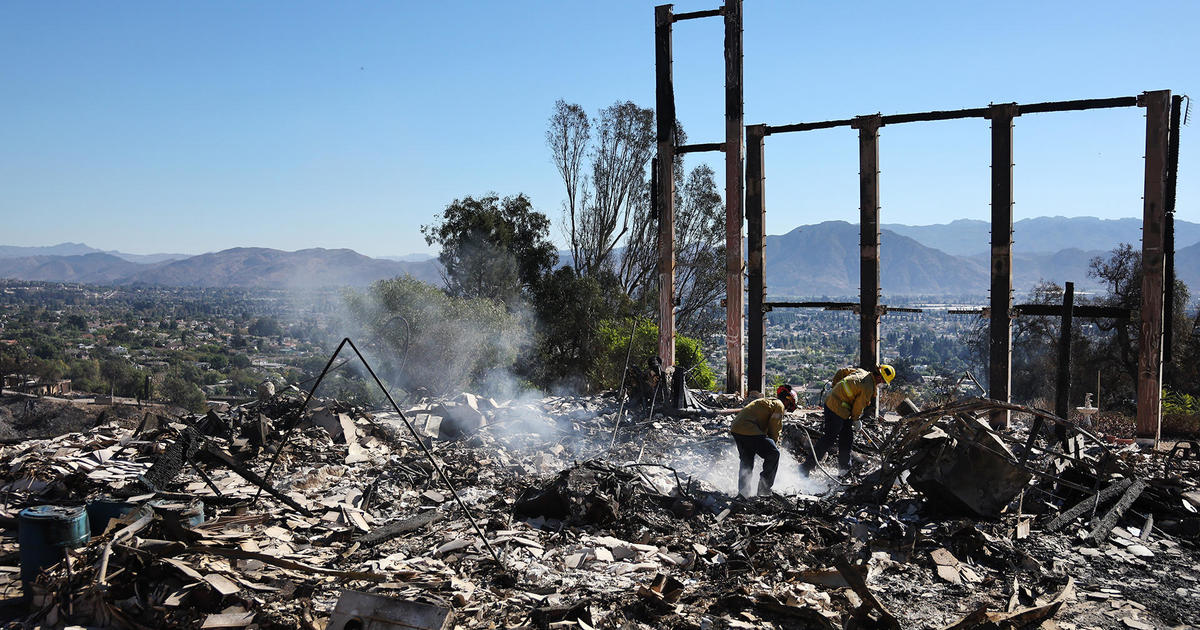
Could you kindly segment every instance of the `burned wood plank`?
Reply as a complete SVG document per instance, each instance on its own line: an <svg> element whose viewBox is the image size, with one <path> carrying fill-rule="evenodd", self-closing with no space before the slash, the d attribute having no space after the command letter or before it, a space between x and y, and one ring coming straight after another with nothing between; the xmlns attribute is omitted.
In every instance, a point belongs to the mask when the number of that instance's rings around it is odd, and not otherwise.
<svg viewBox="0 0 1200 630"><path fill-rule="evenodd" d="M850 562L848 558L840 554L835 557L835 566L858 596L867 604L874 608L879 612L881 620L883 626L893 630L899 630L901 626L896 618L875 596L866 584L864 577Z"/></svg>
<svg viewBox="0 0 1200 630"><path fill-rule="evenodd" d="M1114 506L1106 514L1089 534L1089 539L1096 543L1105 541L1113 527L1146 488L1148 484L1143 480L1139 479L1133 482Z"/></svg>
<svg viewBox="0 0 1200 630"><path fill-rule="evenodd" d="M267 481L239 462L226 452L210 444L206 446L203 452L207 455L228 467L240 476L267 492L286 505L304 516L313 516L312 512L302 506L293 499L275 489Z"/></svg>
<svg viewBox="0 0 1200 630"><path fill-rule="evenodd" d="M364 545L373 545L387 540L405 532L416 530L436 522L442 518L442 514L434 509L412 517L391 523L376 529L361 537L356 541Z"/></svg>
<svg viewBox="0 0 1200 630"><path fill-rule="evenodd" d="M1062 512L1048 523L1044 529L1052 532L1057 531L1086 512L1110 500L1120 494L1134 482L1127 478L1108 486L1091 496L1079 502L1070 508Z"/></svg>
<svg viewBox="0 0 1200 630"><path fill-rule="evenodd" d="M258 552L254 552L237 549L209 546L193 546L185 549L185 553L207 554L236 559L244 559L257 560L261 562L282 568L306 572L312 574L326 575L348 579L378 582L386 582L389 577L379 573L360 571L346 571L323 568Z"/></svg>

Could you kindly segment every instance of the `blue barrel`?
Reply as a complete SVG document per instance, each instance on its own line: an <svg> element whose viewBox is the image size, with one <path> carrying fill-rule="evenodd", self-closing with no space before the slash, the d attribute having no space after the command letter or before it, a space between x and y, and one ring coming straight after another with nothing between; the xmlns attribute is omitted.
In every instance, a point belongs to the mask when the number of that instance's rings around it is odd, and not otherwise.
<svg viewBox="0 0 1200 630"><path fill-rule="evenodd" d="M18 530L21 576L26 596L30 594L30 584L42 570L57 563L63 558L65 549L82 546L88 542L90 534L86 510L82 505L73 507L44 505L23 509L18 516Z"/></svg>
<svg viewBox="0 0 1200 630"><path fill-rule="evenodd" d="M194 499L190 501L177 501L165 499L151 501L149 505L159 514L165 517L174 519L181 525L185 527L195 527L203 523L205 519L203 502L198 499Z"/></svg>
<svg viewBox="0 0 1200 630"><path fill-rule="evenodd" d="M122 517L136 509L138 504L118 500L110 498L99 498L87 503L87 513L90 529L93 534L99 536L105 532L110 520Z"/></svg>

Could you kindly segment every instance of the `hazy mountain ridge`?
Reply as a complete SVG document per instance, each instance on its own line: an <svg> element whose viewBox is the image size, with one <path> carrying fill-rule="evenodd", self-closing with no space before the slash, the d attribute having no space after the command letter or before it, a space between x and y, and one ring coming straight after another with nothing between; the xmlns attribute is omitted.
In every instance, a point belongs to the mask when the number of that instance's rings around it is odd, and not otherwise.
<svg viewBox="0 0 1200 630"><path fill-rule="evenodd" d="M1013 254L1050 254L1058 252L1066 246L1085 251L1110 251L1120 243L1140 244L1142 222L1141 218L1102 219L1091 217L1067 217L1058 216L1024 219L1013 222ZM990 222L972 219L959 219L947 224L916 226L883 223L881 227L952 255L973 257L988 254L990 247ZM1200 224L1177 219L1175 223L1177 249L1200 242Z"/></svg>
<svg viewBox="0 0 1200 630"><path fill-rule="evenodd" d="M133 254L112 250L107 251L94 248L82 243L75 243L66 242L55 245L49 246L0 246L0 259L9 258L26 258L42 256L79 256L91 254L107 254L134 263L155 263L188 258L186 254L159 253L151 254Z"/></svg>
<svg viewBox="0 0 1200 630"><path fill-rule="evenodd" d="M764 259L767 290L771 299L788 296L844 296L857 294L859 287L859 230L857 225L841 221L830 221L814 225L799 227L784 235L766 237ZM986 292L988 285L988 268L969 259L950 255L888 230L881 230L881 284L888 295L953 294L968 292Z"/></svg>
<svg viewBox="0 0 1200 630"><path fill-rule="evenodd" d="M441 276L436 261L412 262L390 261L370 258L348 249L329 250L318 248L289 252L264 248L234 248L227 250L171 261L150 264L134 263L106 253L60 256L33 256L18 258L0 258L0 276L24 280L102 284L136 284L202 287L300 288L342 286L364 286L377 280L408 274L430 283L441 284Z"/></svg>
<svg viewBox="0 0 1200 630"><path fill-rule="evenodd" d="M125 279L123 283L139 283L176 286L223 286L287 288L341 286L363 286L378 280L408 274L427 282L440 282L437 266L429 262L415 263L374 259L348 249L331 249L315 248L289 252L265 248L234 248L158 265Z"/></svg>
<svg viewBox="0 0 1200 630"><path fill-rule="evenodd" d="M240 247L176 260L153 261L154 255L143 256L104 252L80 243L64 243L48 247L0 246L0 277L42 281L206 287L228 286L273 288L359 286L381 279L406 274L440 286L443 282L438 261L424 255L371 258L349 249L314 248L290 252L265 248ZM987 252L957 255L928 243L950 239L958 243L987 243L988 223L964 218L948 224L931 226L884 226L881 230L881 280L885 296L985 294L989 289L990 261ZM1086 275L1092 258L1105 256L1118 242L1140 243L1140 219L1103 220L1092 218L1043 217L1019 221L1014 229L1027 236L1014 244L1013 267L1015 292L1025 295L1038 281L1075 282L1079 291L1096 290L1098 283ZM766 280L769 299L803 296L855 296L859 286L859 226L839 220L795 228L784 235L766 236ZM1200 224L1176 220L1177 275L1200 296ZM1065 244L1071 247L1047 252L1029 251L1037 242ZM570 264L568 254L559 264Z"/></svg>

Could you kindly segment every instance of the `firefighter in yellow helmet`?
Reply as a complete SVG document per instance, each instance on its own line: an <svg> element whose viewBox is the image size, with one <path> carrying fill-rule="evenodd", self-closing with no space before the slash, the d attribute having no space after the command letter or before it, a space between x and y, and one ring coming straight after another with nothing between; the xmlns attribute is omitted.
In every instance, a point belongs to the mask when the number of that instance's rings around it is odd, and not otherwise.
<svg viewBox="0 0 1200 630"><path fill-rule="evenodd" d="M838 465L840 470L848 470L850 466L854 424L875 396L878 385L891 383L895 375L894 367L883 363L869 371L864 369L844 368L835 373L833 387L825 401L824 412L824 435L813 444L813 449L802 466L803 472L807 475L834 444L838 443Z"/></svg>
<svg viewBox="0 0 1200 630"><path fill-rule="evenodd" d="M756 494L762 496L770 495L781 455L778 447L784 414L796 410L796 398L790 385L782 385L777 388L775 399L764 397L753 401L738 412L733 421L731 428L739 456L738 495L749 498L755 456L764 459Z"/></svg>

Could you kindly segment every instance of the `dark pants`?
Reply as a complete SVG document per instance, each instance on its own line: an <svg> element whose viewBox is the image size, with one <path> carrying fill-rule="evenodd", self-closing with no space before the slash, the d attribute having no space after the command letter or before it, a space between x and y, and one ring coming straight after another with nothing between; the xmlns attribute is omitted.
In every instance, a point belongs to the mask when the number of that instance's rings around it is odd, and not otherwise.
<svg viewBox="0 0 1200 630"><path fill-rule="evenodd" d="M755 458L757 456L763 458L763 466L760 476L758 495L769 494L774 482L780 456L780 452L774 440L764 435L750 436L733 434L740 461L738 480L738 494L748 498L750 492L751 480Z"/></svg>
<svg viewBox="0 0 1200 630"><path fill-rule="evenodd" d="M824 408L824 435L812 445L815 452L816 460L812 460L812 454L809 455L804 464L804 471L811 471L836 442L838 446L838 464L841 469L847 469L850 467L854 421L843 419L827 407Z"/></svg>

